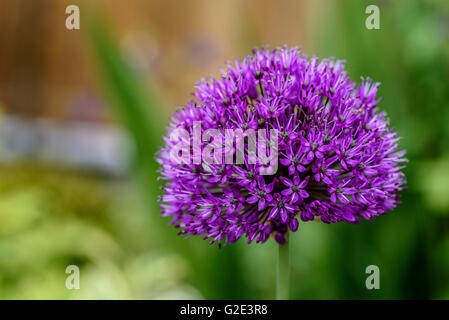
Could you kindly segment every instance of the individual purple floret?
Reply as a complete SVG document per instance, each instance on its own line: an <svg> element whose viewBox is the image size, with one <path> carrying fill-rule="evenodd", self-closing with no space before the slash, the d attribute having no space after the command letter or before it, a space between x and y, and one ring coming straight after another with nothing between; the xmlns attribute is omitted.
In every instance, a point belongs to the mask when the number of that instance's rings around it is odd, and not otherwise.
<svg viewBox="0 0 449 320"><path fill-rule="evenodd" d="M186 236L201 235L220 245L236 242L243 234L249 241L265 242L270 236L283 245L288 230L295 232L298 228L298 217L303 221L318 220L328 223L344 221L357 223L361 217L370 220L391 210L400 203L397 192L404 188L405 175L401 172L405 151L397 151L399 139L394 131L388 127L389 122L384 112L380 112L376 107L380 100L376 95L379 84L362 78L360 86L351 81L344 70L344 62L331 59L319 61L316 57L310 58L300 53L300 49L283 47L271 51L267 48L253 49L253 54L240 61L236 60L221 71L221 79L205 79L196 84L195 99L176 111L170 122L164 146L158 154L161 178L167 181L160 199L163 216L171 216L173 224ZM200 133L205 134L208 129L216 129L226 137L225 130L275 130L278 134L278 166L274 174L261 174L260 164L252 162L251 153L245 153L242 162L226 163L199 162L194 155L181 163L172 157L173 151L179 141L174 141L170 135L174 130L183 129L191 136L183 138L191 145L187 151L194 152L194 123L201 123ZM203 152L208 140L199 141L199 147ZM226 156L236 157L237 147ZM245 152L249 147L249 142L242 141ZM215 141L216 148L223 143Z"/></svg>

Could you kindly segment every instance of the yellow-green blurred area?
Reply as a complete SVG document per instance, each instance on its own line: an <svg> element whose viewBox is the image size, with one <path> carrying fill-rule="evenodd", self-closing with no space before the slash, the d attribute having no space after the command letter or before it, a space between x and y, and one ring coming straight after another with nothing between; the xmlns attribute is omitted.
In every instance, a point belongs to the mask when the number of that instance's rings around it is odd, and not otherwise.
<svg viewBox="0 0 449 320"><path fill-rule="evenodd" d="M0 299L274 299L277 248L273 241L248 245L243 238L237 244L219 249L198 237L184 240L160 213L156 199L160 192L154 156L162 142L161 136L172 112L190 98L196 81L210 74L217 75L220 66L234 57L242 58L256 46L301 46L306 54L347 60L347 70L353 80L368 76L380 82L381 108L387 112L393 126L402 137L401 148L407 149L407 169L408 189L402 192L402 204L392 212L357 226L344 223L329 225L316 222L301 223L298 232L292 235L291 297L295 299L391 299L418 298L449 299L449 2L445 0L385 0L381 1L281 0L190 0L186 1L168 0L1 0L0 8ZM65 8L72 4L80 6L81 30L67 30ZM380 8L380 30L367 30L365 7L374 3ZM376 264L380 269L380 290L367 290L365 268ZM80 269L80 290L66 289L66 268L74 264Z"/></svg>

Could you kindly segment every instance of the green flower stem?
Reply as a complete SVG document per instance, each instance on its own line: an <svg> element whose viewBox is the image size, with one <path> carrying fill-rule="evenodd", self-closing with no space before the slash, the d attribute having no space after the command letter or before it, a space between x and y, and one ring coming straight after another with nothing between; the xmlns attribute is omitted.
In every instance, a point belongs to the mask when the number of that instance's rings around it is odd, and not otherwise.
<svg viewBox="0 0 449 320"><path fill-rule="evenodd" d="M285 300L289 299L290 277L290 268L289 245L290 241L287 240L284 245L278 245L277 273L276 298L278 300Z"/></svg>

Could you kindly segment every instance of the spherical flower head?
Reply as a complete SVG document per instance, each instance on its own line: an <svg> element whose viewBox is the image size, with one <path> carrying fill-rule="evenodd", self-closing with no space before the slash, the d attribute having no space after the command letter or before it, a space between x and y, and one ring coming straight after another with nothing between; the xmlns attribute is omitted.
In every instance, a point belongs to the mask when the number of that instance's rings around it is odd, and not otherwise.
<svg viewBox="0 0 449 320"><path fill-rule="evenodd" d="M271 237L281 244L285 242L287 231L298 231L299 221L319 220L325 223L342 222L358 223L361 217L370 220L393 209L399 202L397 193L404 188L405 177L402 171L405 151L398 151L398 136L389 126L386 115L376 107L380 100L376 95L379 84L363 78L358 85L351 81L344 70L344 62L331 59L318 60L301 54L300 49L283 47L272 50L265 48L253 50L253 54L240 61L236 60L221 71L221 78L205 78L196 85L195 99L176 111L170 122L164 145L158 155L161 177L166 183L161 200L162 215L173 217L172 222L185 236L198 235L220 244L233 243L244 235L249 241L264 242ZM267 162L256 161L261 157L252 149L255 135L260 145L265 138L271 170L266 170Z"/></svg>

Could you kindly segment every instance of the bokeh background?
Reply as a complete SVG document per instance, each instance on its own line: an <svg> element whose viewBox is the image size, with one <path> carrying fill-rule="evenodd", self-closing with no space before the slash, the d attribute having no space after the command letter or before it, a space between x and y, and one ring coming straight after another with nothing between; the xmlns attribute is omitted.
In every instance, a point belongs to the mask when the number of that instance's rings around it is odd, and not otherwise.
<svg viewBox="0 0 449 320"><path fill-rule="evenodd" d="M382 83L380 108L387 111L393 125L402 137L401 147L407 149L408 165L406 170L408 189L402 192L403 205L375 221L352 225L344 223L329 225L315 222L301 223L299 231L292 236L292 271L291 294L293 299L449 299L449 2L445 0L385 0L381 1L327 0L229 0L225 1L195 0L95 0L1 0L0 8L0 298L7 299L274 299L276 245L271 240L262 245L247 245L245 241L220 249L201 239L182 239L160 214L156 200L159 191L154 156L171 113L190 98L194 83L204 76L218 73L218 67L234 57L243 58L254 46L301 46L306 54L347 60L347 70L354 81L366 75ZM65 27L65 7L71 4L79 5L81 15L81 29L68 31ZM78 265L81 273L81 290L68 290L65 286L67 265ZM365 9L371 3L380 7L380 30L367 30ZM380 290L367 290L365 268L372 263L380 268Z"/></svg>

